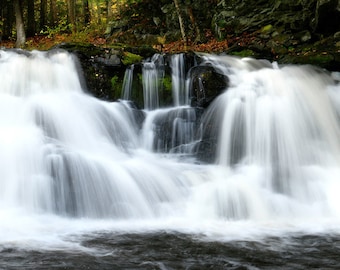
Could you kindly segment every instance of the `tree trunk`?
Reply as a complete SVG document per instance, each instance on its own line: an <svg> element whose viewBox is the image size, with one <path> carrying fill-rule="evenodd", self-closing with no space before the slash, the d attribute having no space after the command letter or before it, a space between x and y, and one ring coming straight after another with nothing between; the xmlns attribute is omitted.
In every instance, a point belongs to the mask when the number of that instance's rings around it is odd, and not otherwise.
<svg viewBox="0 0 340 270"><path fill-rule="evenodd" d="M195 30L195 34L196 34L195 38L195 42L197 42L201 41L201 33L199 28L197 24L194 16L192 7L190 6L188 6L187 10L190 20L190 21L192 25Z"/></svg>
<svg viewBox="0 0 340 270"><path fill-rule="evenodd" d="M40 30L42 30L46 27L47 23L46 17L47 11L47 0L41 0L40 5Z"/></svg>
<svg viewBox="0 0 340 270"><path fill-rule="evenodd" d="M5 3L1 1L3 5L3 9L1 11L3 22L3 30L2 35L4 39L10 38L12 35L12 30L15 19L14 9L13 5L13 1L5 1Z"/></svg>
<svg viewBox="0 0 340 270"><path fill-rule="evenodd" d="M68 8L68 18L70 25L71 23L72 32L74 32L76 31L76 27L75 10L75 0L67 0Z"/></svg>
<svg viewBox="0 0 340 270"><path fill-rule="evenodd" d="M23 19L21 6L19 0L13 0L15 14L16 20L16 29L17 35L16 46L17 48L21 48L24 47L26 39L24 28L24 24Z"/></svg>
<svg viewBox="0 0 340 270"><path fill-rule="evenodd" d="M2 19L5 17L5 11L4 13L5 7L5 3L2 1L0 1L0 19L2 22L0 25L0 45L2 41L2 37L4 32L4 21L6 20Z"/></svg>
<svg viewBox="0 0 340 270"><path fill-rule="evenodd" d="M100 25L102 23L102 19L101 15L102 16L101 12L100 1L96 1L97 17L97 23Z"/></svg>
<svg viewBox="0 0 340 270"><path fill-rule="evenodd" d="M112 2L111 0L107 0L107 16L108 22L113 16L112 6Z"/></svg>
<svg viewBox="0 0 340 270"><path fill-rule="evenodd" d="M186 34L184 20L182 14L180 5L178 0L173 0L173 2L174 2L178 17L180 28L181 33L183 41L185 42L185 45L188 45L188 42Z"/></svg>
<svg viewBox="0 0 340 270"><path fill-rule="evenodd" d="M89 1L87 0L83 0L83 6L84 20L84 24L85 26L89 25L91 18L89 6Z"/></svg>
<svg viewBox="0 0 340 270"><path fill-rule="evenodd" d="M34 0L28 0L27 3L27 36L34 36L36 30L35 27L35 15L34 4Z"/></svg>
<svg viewBox="0 0 340 270"><path fill-rule="evenodd" d="M58 22L57 15L57 10L56 1L54 0L50 0L50 21L51 21L50 25L52 26L56 26Z"/></svg>

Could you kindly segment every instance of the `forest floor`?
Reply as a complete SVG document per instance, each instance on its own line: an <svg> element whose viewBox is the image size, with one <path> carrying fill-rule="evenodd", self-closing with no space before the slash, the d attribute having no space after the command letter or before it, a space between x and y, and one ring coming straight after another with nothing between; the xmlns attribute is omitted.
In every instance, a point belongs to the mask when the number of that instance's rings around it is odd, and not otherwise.
<svg viewBox="0 0 340 270"><path fill-rule="evenodd" d="M326 38L320 41L293 45L286 49L283 45L260 38L256 33L245 33L238 36L229 35L225 40L220 41L210 36L207 42L198 44L190 43L186 45L183 41L178 41L166 44L152 46L158 51L165 53L175 53L191 51L213 53L224 53L236 55L243 57L248 56L276 61L280 63L303 64L313 64L331 70L340 71L340 41L330 38ZM95 35L88 35L81 32L76 34L58 34L53 36L45 35L37 35L27 39L25 49L30 50L47 50L61 43L76 43L91 44L103 48L111 48L114 44L101 36ZM0 41L0 47L11 48L15 48L15 40ZM274 44L274 46L268 46L268 44Z"/></svg>
<svg viewBox="0 0 340 270"><path fill-rule="evenodd" d="M77 42L88 43L92 44L96 46L104 47L109 45L105 38L99 37L90 37L84 41L83 39L80 41L72 35L63 34L61 35L56 35L52 37L45 35L36 35L36 36L27 38L26 43L26 49L31 50L47 50L58 44L66 42ZM212 38L206 43L198 44L192 44L186 45L181 41L172 42L172 43L155 46L156 49L166 53L173 52L171 53L187 51L212 52L220 52L228 50L228 40L218 41ZM11 48L15 48L15 40L4 40L0 42L0 47Z"/></svg>

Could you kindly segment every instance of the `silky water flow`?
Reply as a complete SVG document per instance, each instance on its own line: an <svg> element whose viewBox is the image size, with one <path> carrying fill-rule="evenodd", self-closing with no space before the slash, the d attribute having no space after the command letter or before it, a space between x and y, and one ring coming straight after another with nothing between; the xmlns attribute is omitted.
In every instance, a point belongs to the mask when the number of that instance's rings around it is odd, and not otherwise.
<svg viewBox="0 0 340 270"><path fill-rule="evenodd" d="M202 135L210 127L217 136L217 151L212 164L203 163L195 158L194 147L200 140L193 126L196 116L189 102L186 78L175 78L184 72L179 69L183 59L176 56L172 65L174 84L181 88L181 94L174 94L174 107L160 108L155 77L160 76L152 61L145 64L143 72L144 82L145 119L141 128L136 122L133 110L126 101L108 102L94 98L84 90L80 82L74 56L64 51L38 52L22 52L1 50L0 58L0 248L48 250L79 250L89 252L90 248L81 245L81 236L99 232L138 233L173 231L194 236L203 241L221 242L250 239L258 241L267 237L280 237L291 233L314 234L331 233L340 235L340 87L336 75L307 66L283 66L259 60L209 55L201 56L204 60L230 79L229 86L204 112L200 124ZM163 121L162 115L173 114L174 127L167 143L156 137L155 122ZM215 125L204 125L212 120Z"/></svg>

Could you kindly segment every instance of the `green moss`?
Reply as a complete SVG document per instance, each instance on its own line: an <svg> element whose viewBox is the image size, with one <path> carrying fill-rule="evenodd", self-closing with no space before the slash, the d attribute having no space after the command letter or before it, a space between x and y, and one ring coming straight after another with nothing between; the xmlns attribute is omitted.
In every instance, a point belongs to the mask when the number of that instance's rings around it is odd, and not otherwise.
<svg viewBox="0 0 340 270"><path fill-rule="evenodd" d="M68 43L63 43L58 45L57 47L60 48L70 51L75 52L79 52L85 54L83 55L92 56L101 54L101 49L89 43L74 42L70 42Z"/></svg>
<svg viewBox="0 0 340 270"><path fill-rule="evenodd" d="M172 81L170 76L165 76L163 79L163 86L164 91L169 92L173 91L172 90Z"/></svg>
<svg viewBox="0 0 340 270"><path fill-rule="evenodd" d="M261 33L265 34L270 33L273 31L273 27L270 23L269 25L267 25L263 27L262 26Z"/></svg>
<svg viewBox="0 0 340 270"><path fill-rule="evenodd" d="M143 58L142 56L128 52L124 52L123 55L122 59L122 63L127 66L130 65L141 62Z"/></svg>
<svg viewBox="0 0 340 270"><path fill-rule="evenodd" d="M254 52L252 50L248 49L244 50L236 52L232 52L229 54L241 57L245 57L254 56Z"/></svg>
<svg viewBox="0 0 340 270"><path fill-rule="evenodd" d="M172 103L173 102L172 97L172 81L171 76L166 75L162 80L163 89L162 93L162 97L160 101L160 102L162 106L170 106Z"/></svg>
<svg viewBox="0 0 340 270"><path fill-rule="evenodd" d="M111 87L113 99L119 99L121 96L123 81L116 75L111 78Z"/></svg>
<svg viewBox="0 0 340 270"><path fill-rule="evenodd" d="M304 60L305 60L306 63L316 65L322 66L324 64L329 62L333 60L333 56L328 54L320 54L316 55L306 56Z"/></svg>
<svg viewBox="0 0 340 270"><path fill-rule="evenodd" d="M117 75L115 75L115 76L111 78L111 86L114 87L115 87L115 86L117 83L119 79Z"/></svg>

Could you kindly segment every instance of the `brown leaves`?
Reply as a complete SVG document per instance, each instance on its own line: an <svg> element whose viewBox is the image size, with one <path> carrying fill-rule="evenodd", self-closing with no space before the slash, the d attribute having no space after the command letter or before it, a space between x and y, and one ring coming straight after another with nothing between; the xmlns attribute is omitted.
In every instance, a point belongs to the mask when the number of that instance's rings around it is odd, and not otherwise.
<svg viewBox="0 0 340 270"><path fill-rule="evenodd" d="M207 52L222 52L227 50L228 48L228 40L218 41L215 39L210 39L207 43L195 44L189 42L189 44L185 45L183 41L178 41L170 43L163 45L162 50L162 52L168 53L172 53L188 51Z"/></svg>

